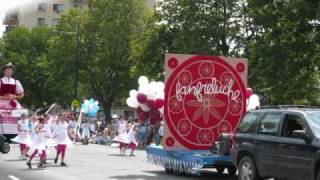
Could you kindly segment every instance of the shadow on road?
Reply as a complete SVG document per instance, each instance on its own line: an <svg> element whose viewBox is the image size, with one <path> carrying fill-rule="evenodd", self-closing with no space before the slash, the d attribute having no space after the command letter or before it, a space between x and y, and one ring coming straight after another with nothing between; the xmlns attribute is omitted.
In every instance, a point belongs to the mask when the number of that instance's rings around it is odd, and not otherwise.
<svg viewBox="0 0 320 180"><path fill-rule="evenodd" d="M113 179L122 180L127 179L138 180L163 180L165 176L168 179L189 179L210 180L214 179L215 180L237 180L237 177L235 176L229 176L225 174L226 175L219 175L212 171L205 170L201 171L201 175L199 176L194 176L181 174L167 174L164 170L162 171L142 171L151 175L143 175L129 174L121 176L113 176L109 178Z"/></svg>
<svg viewBox="0 0 320 180"><path fill-rule="evenodd" d="M9 162L22 162L27 160L19 159L8 159L4 161Z"/></svg>
<svg viewBox="0 0 320 180"><path fill-rule="evenodd" d="M126 156L119 154L107 154L110 156L115 156L122 157L126 157Z"/></svg>

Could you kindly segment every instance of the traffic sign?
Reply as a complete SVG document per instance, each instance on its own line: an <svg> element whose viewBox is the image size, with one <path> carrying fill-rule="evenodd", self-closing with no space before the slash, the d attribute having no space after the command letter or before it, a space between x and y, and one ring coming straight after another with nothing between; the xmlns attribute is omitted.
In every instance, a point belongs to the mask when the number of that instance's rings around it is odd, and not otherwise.
<svg viewBox="0 0 320 180"><path fill-rule="evenodd" d="M72 107L79 107L80 103L79 104L79 100L74 99L72 102Z"/></svg>

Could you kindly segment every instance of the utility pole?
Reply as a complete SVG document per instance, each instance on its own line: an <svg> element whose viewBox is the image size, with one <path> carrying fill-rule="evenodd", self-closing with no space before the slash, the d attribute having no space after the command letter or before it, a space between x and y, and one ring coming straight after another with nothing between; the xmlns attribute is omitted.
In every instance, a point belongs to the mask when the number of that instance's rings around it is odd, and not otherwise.
<svg viewBox="0 0 320 180"><path fill-rule="evenodd" d="M78 96L77 97L78 93L77 95L78 91L77 93L78 83L79 70L80 56L80 19L78 19L77 24L77 52L75 66L76 64L75 70L75 74L74 91L74 100L77 100Z"/></svg>

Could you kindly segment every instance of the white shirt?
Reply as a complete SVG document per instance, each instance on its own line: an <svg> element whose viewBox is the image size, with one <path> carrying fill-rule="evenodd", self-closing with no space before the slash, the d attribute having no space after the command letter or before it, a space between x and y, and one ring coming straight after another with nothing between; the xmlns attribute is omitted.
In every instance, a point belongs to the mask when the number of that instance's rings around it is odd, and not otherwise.
<svg viewBox="0 0 320 180"><path fill-rule="evenodd" d="M15 83L16 87L16 94L20 94L24 93L24 90L19 80L15 80L14 78L8 77L5 77L1 78L2 83L5 84L10 84L14 85ZM1 88L1 82L0 84L0 90Z"/></svg>

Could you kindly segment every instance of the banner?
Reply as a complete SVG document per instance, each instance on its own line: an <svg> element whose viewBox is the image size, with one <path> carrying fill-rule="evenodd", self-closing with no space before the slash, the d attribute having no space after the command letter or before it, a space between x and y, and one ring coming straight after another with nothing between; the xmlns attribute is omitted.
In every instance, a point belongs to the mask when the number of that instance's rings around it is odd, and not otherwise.
<svg viewBox="0 0 320 180"><path fill-rule="evenodd" d="M246 95L247 73L247 63L246 59L209 56L167 54L165 61L165 89L164 116L165 124L164 147L168 150L208 150L212 145L217 140L221 133L226 133L234 131L246 111Z"/></svg>

